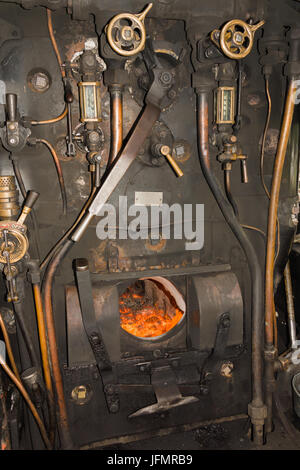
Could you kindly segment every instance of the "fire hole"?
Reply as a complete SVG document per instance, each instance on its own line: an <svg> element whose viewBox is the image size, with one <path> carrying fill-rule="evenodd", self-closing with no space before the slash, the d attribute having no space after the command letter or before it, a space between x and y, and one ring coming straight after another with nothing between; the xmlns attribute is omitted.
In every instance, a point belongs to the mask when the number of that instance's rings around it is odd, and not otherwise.
<svg viewBox="0 0 300 470"><path fill-rule="evenodd" d="M119 303L120 305L120 323L122 328L127 332L137 337L147 339L154 339L166 334L182 321L185 314L185 303L183 297L173 284L165 278L159 277L154 278L140 279L130 286L126 290L120 297Z"/></svg>

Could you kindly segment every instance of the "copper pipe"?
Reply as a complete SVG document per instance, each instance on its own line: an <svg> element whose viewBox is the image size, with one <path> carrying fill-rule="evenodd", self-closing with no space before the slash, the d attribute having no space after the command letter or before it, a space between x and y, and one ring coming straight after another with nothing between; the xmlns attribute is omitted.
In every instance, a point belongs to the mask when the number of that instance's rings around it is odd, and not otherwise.
<svg viewBox="0 0 300 470"><path fill-rule="evenodd" d="M265 77L265 89L267 97L268 104L268 108L267 115L263 136L261 148L260 163L260 176L262 185L266 194L268 198L270 198L270 194L264 180L264 161L265 145L267 133L269 126L271 114L272 105L271 98L269 90L269 81L268 77Z"/></svg>
<svg viewBox="0 0 300 470"><path fill-rule="evenodd" d="M3 319L1 313L0 314L0 324L6 346L7 351L10 362L15 375L19 381L20 380L21 380L15 361L11 346L11 345L8 333Z"/></svg>
<svg viewBox="0 0 300 470"><path fill-rule="evenodd" d="M291 349L297 349L296 340L297 340L296 333L295 313L293 295L292 281L291 277L290 266L290 262L288 261L285 268L284 273L284 279L286 296L287 308L288 318L288 322L290 337Z"/></svg>
<svg viewBox="0 0 300 470"><path fill-rule="evenodd" d="M275 360L277 345L276 315L274 297L274 274L275 258L276 236L276 229L278 217L278 207L282 175L290 132L292 123L294 108L294 100L296 88L294 81L291 79L288 89L280 135L275 160L273 173L268 216L267 240L265 273L265 337L266 341L265 350L265 372L266 392L267 418L265 426L266 432L271 432L273 427L272 421L273 399L273 394L275 387Z"/></svg>
<svg viewBox="0 0 300 470"><path fill-rule="evenodd" d="M52 287L56 269L68 250L73 244L69 239L55 254L51 261L45 274L44 287L44 295L45 317L48 335L49 347L51 359L53 377L55 386L58 405L59 417L59 425L61 433L61 439L63 448L72 448L73 446L70 434L69 428L67 411L64 393L62 375L61 375L56 336L52 304Z"/></svg>
<svg viewBox="0 0 300 470"><path fill-rule="evenodd" d="M294 94L296 87L293 79L289 85L282 125L280 135L274 166L270 199L268 218L267 243L265 274L265 322L266 342L268 346L273 345L274 339L274 314L275 310L274 301L274 264L276 240L276 229L278 205L282 174L293 116L294 108Z"/></svg>
<svg viewBox="0 0 300 470"><path fill-rule="evenodd" d="M208 114L208 97L206 93L201 93L197 95L198 105L198 141L200 153L200 161L208 171L210 168L209 143L209 137Z"/></svg>
<svg viewBox="0 0 300 470"><path fill-rule="evenodd" d="M54 431L55 427L55 411L53 389L51 377L50 366L48 355L46 332L42 300L41 296L40 285L37 283L33 285L34 298L36 311L38 329L40 346L43 368L45 383L48 395L49 410L50 432L50 439L52 446L54 445L55 433Z"/></svg>
<svg viewBox="0 0 300 470"><path fill-rule="evenodd" d="M110 152L108 162L108 167L112 164L121 149L123 141L123 119L122 96L122 90L120 86L116 86L112 85L110 88L111 117L111 139Z"/></svg>
<svg viewBox="0 0 300 470"><path fill-rule="evenodd" d="M53 48L55 52L60 69L63 80L64 79L66 75L63 65L63 63L58 48L54 34L53 30L52 19L52 14L51 10L47 8L47 18L49 35L52 43Z"/></svg>
<svg viewBox="0 0 300 470"><path fill-rule="evenodd" d="M60 162L56 152L54 148L50 142L45 139L36 139L37 144L38 143L42 143L47 146L53 158L56 168L58 176L61 193L63 209L63 214L66 215L67 211L67 199L65 186L64 179Z"/></svg>
<svg viewBox="0 0 300 470"><path fill-rule="evenodd" d="M262 230L256 227L244 224L242 224L242 227L246 229L255 231L259 233L265 238L266 236L265 232Z"/></svg>
<svg viewBox="0 0 300 470"><path fill-rule="evenodd" d="M32 121L29 123L32 125L41 125L52 124L58 122L66 117L67 113L68 115L68 110L67 105L64 110L60 115L55 118L49 119L50 120Z"/></svg>
<svg viewBox="0 0 300 470"><path fill-rule="evenodd" d="M63 80L63 82L66 77L66 75L64 67L58 48L56 40L54 35L52 21L52 14L51 10L47 8L47 17L48 29L51 42L55 53L60 70L60 72ZM68 111L68 107L66 106L63 112L58 116L54 118L46 120L35 121L35 120L31 121L31 125L43 125L52 124L58 122L63 119L67 115Z"/></svg>
<svg viewBox="0 0 300 470"><path fill-rule="evenodd" d="M27 392L21 382L13 373L7 365L6 363L1 360L1 365L6 373L14 383L22 395L33 415L39 428L39 429L47 450L51 450L52 447L48 437L43 423L38 413Z"/></svg>

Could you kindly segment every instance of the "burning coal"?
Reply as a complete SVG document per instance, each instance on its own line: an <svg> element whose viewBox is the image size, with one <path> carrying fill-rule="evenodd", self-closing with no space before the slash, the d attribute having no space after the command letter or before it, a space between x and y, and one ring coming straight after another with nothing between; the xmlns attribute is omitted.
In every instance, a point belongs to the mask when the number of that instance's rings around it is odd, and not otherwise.
<svg viewBox="0 0 300 470"><path fill-rule="evenodd" d="M163 335L173 328L181 319L183 315L183 311L179 309L174 299L170 294L162 285L157 282L147 280L143 281L137 281L134 285L129 287L120 297L120 323L122 328L129 333L140 338L149 338Z"/></svg>

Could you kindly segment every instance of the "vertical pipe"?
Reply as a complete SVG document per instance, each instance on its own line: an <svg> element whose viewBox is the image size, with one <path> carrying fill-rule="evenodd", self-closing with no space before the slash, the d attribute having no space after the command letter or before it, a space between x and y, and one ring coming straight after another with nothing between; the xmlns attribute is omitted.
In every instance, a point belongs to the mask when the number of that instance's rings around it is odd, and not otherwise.
<svg viewBox="0 0 300 470"><path fill-rule="evenodd" d="M202 170L208 184L225 219L238 241L246 256L250 272L252 292L251 304L252 316L252 401L248 407L248 412L251 417L253 428L253 439L258 444L263 444L263 428L266 411L263 400L262 373L263 327L263 281L262 274L258 259L255 251L247 236L235 216L231 206L225 197L218 181L210 170L209 163L208 119L208 91L197 90L198 142L199 155Z"/></svg>
<svg viewBox="0 0 300 470"><path fill-rule="evenodd" d="M266 340L265 355L266 402L267 409L266 432L271 432L273 427L272 421L273 393L275 385L275 372L274 368L275 364L276 349L274 347L274 319L275 315L274 292L274 273L275 257L276 237L277 215L282 175L290 132L292 123L294 108L294 98L296 89L296 85L293 79L291 79L288 89L280 135L275 159L270 196L268 216L267 242L265 272L265 336Z"/></svg>
<svg viewBox="0 0 300 470"><path fill-rule="evenodd" d="M283 168L285 160L286 151L292 122L294 107L294 98L295 85L293 79L289 85L284 114L280 135L275 161L273 174L268 217L268 231L266 260L265 279L265 318L266 344L273 345L274 339L273 321L274 309L274 288L273 284L274 274L274 266L276 239L276 225L280 188Z"/></svg>
<svg viewBox="0 0 300 470"><path fill-rule="evenodd" d="M288 261L285 268L284 273L284 277L286 297L287 304L288 320L288 324L290 336L290 344L292 349L297 349L296 340L297 340L296 335L295 311L294 307L293 294L291 275L290 268L290 262Z"/></svg>
<svg viewBox="0 0 300 470"><path fill-rule="evenodd" d="M108 162L108 169L118 154L121 149L123 140L123 118L122 95L122 88L118 85L111 85L109 89L110 91L111 115L111 141L110 152Z"/></svg>
<svg viewBox="0 0 300 470"><path fill-rule="evenodd" d="M33 288L36 311L40 345L42 360L45 383L47 391L49 410L49 418L50 436L50 440L53 447L55 436L55 411L53 391L50 368L50 365L48 357L47 342L45 325L43 307L41 295L40 287L39 283L33 283Z"/></svg>

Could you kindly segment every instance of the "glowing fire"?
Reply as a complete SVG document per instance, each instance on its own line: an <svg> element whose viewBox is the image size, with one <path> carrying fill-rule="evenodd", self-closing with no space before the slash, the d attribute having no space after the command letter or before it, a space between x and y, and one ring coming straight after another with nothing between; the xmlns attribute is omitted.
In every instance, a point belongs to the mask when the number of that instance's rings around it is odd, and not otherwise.
<svg viewBox="0 0 300 470"><path fill-rule="evenodd" d="M180 320L182 318L183 312L174 305L174 299L171 303L169 297L168 308L162 308L162 305L155 302L146 296L136 293L133 287L129 287L120 297L120 319L121 327L130 334L143 338L154 337L164 334L174 327Z"/></svg>

